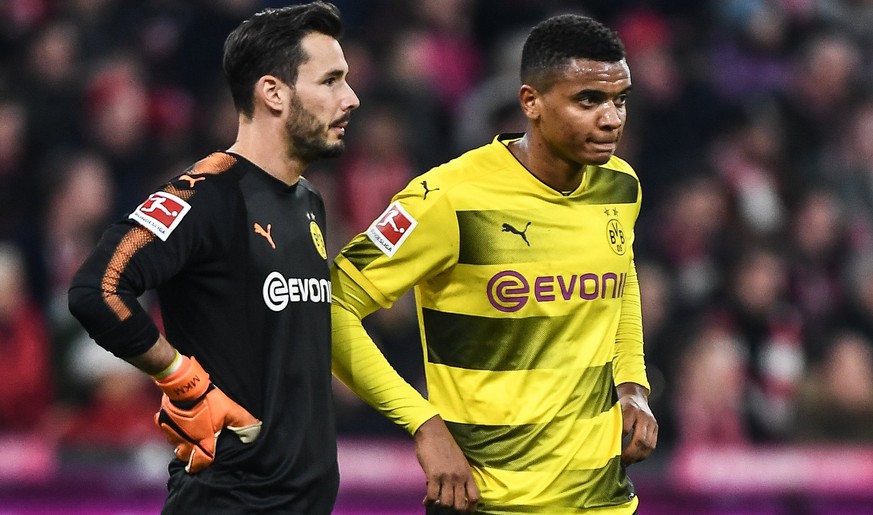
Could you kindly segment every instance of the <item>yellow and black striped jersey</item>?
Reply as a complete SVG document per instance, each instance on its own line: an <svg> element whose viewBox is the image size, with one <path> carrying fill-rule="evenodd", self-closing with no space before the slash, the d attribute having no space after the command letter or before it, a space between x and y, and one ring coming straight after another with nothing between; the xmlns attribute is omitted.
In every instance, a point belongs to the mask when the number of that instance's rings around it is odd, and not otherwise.
<svg viewBox="0 0 873 515"><path fill-rule="evenodd" d="M581 186L566 194L545 185L519 163L505 145L519 135L500 135L492 143L469 152L418 177L396 195L384 213L342 250L334 265L384 308L414 286L425 359L428 399L439 412L469 460L482 495L481 513L632 513L638 504L633 488L620 462L622 419L614 385L629 381L648 387L644 368L639 293L633 261L634 225L640 210L641 194L639 180L629 165L615 156L602 166L587 166Z"/></svg>

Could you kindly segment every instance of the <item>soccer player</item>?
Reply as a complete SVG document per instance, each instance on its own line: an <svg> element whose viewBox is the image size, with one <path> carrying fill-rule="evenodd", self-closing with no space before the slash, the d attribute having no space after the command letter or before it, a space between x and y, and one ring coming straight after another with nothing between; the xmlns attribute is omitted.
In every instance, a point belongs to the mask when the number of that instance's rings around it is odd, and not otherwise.
<svg viewBox="0 0 873 515"><path fill-rule="evenodd" d="M69 294L70 309L98 344L152 376L164 394L156 422L175 446L163 513L243 513L330 514L339 488L331 389L329 269L324 241L325 209L321 196L301 174L312 161L341 154L350 113L360 102L346 80L348 67L338 40L343 30L339 12L331 3L315 3L263 10L238 26L225 41L223 67L239 117L238 138L226 151L214 153L197 162L146 199L127 218L109 227L95 250L73 280ZM157 289L165 332L163 336L136 299L148 289Z"/></svg>
<svg viewBox="0 0 873 515"><path fill-rule="evenodd" d="M656 445L658 426L648 405L648 385L644 363L639 287L634 266L634 227L641 205L640 181L630 165L614 155L625 123L631 79L622 42L614 32L593 19L576 15L559 15L534 26L522 48L520 106L529 123L525 134L500 134L489 144L468 152L412 180L369 227L343 249L332 266L334 347L334 373L369 403L416 435L417 450L426 469L438 446L449 456L455 441L470 464L475 482L451 489L429 483L425 504L487 513L632 514L639 504L625 466L648 457ZM387 307L409 289L414 288L424 354L429 403L396 374L363 329L361 319L381 307Z"/></svg>

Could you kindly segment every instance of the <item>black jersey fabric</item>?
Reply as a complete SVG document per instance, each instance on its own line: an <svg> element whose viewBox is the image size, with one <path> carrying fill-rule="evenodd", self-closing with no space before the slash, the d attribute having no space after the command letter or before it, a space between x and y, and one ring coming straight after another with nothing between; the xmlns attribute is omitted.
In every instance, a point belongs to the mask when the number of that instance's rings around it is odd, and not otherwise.
<svg viewBox="0 0 873 515"><path fill-rule="evenodd" d="M257 441L243 445L230 430L220 434L214 465L194 476L185 472L183 463L175 458L170 464L169 492L164 513L254 513L329 514L339 488L330 370L330 283L323 237L325 214L322 198L304 177L290 187L237 155L216 152L192 166L151 196L126 219L112 225L74 279L70 291L70 308L96 342L120 357L139 355L156 342L158 329L136 299L149 288L157 291L166 338L184 354L196 357L218 387L264 423ZM161 222L149 229L151 215Z"/></svg>

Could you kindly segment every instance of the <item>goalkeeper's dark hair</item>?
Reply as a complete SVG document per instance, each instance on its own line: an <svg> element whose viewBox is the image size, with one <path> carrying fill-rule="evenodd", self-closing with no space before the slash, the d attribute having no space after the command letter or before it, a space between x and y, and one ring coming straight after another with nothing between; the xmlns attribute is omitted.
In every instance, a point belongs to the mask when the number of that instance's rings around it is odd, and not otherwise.
<svg viewBox="0 0 873 515"><path fill-rule="evenodd" d="M530 85L541 91L547 90L558 76L563 73L565 67L571 59L587 59L604 62L618 62L625 58L625 48L616 32L590 17L573 14L565 14L552 17L534 26L523 45L520 73L522 83Z"/></svg>
<svg viewBox="0 0 873 515"><path fill-rule="evenodd" d="M263 75L273 75L292 87L297 79L299 66L310 58L301 47L301 40L310 33L321 33L339 40L344 32L339 9L329 2L317 1L306 4L264 9L239 25L227 38L224 45L223 70L237 111L251 117L253 113L253 87Z"/></svg>

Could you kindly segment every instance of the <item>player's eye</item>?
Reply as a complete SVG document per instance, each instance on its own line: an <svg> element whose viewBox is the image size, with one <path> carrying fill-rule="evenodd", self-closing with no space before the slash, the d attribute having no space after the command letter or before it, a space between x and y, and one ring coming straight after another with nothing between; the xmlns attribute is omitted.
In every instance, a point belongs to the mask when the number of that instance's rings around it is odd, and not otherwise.
<svg viewBox="0 0 873 515"><path fill-rule="evenodd" d="M579 103L586 107L590 107L598 105L600 103L600 99L594 97L589 95L585 95L579 98Z"/></svg>
<svg viewBox="0 0 873 515"><path fill-rule="evenodd" d="M607 100L607 96L601 92L588 90L590 91L581 91L576 97L576 101L584 108L592 108L597 106Z"/></svg>

